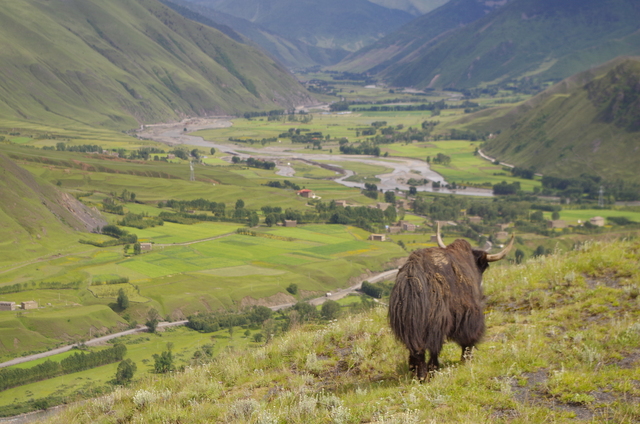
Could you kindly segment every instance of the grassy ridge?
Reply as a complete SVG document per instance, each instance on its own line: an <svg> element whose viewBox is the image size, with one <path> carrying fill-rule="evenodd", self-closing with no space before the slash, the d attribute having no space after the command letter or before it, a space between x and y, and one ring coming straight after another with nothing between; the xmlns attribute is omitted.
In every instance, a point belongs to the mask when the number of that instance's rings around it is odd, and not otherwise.
<svg viewBox="0 0 640 424"><path fill-rule="evenodd" d="M495 132L501 130L499 135L486 143L485 151L490 155L510 163L525 167L534 167L538 172L567 178L585 173L597 175L607 179L621 178L638 182L637 164L640 159L639 152L633 147L637 139L638 125L637 92L632 88L640 78L640 61L633 59L620 59L594 70L578 74L552 87L503 116L481 125Z"/></svg>
<svg viewBox="0 0 640 424"><path fill-rule="evenodd" d="M46 422L100 422L123 421L238 422L342 423L373 422L414 423L434 420L438 422L637 422L640 416L637 400L640 391L634 381L638 379L638 346L640 342L637 252L640 246L637 242L621 241L609 244L588 243L576 250L530 261L520 266L500 267L487 271L484 285L488 301L486 317L489 331L469 364L459 364L459 348L452 343L446 344L442 356L443 369L422 385L412 381L406 363L406 349L398 344L390 334L384 308L321 327L314 325L295 330L261 348L223 354L208 365L190 368L171 377L144 377L134 387L118 389L110 395L67 410Z"/></svg>
<svg viewBox="0 0 640 424"><path fill-rule="evenodd" d="M640 52L640 45L636 22L640 13L637 2L630 0L589 0L578 2L567 0L514 0L472 23L449 33L440 32L442 38L434 40L435 34L430 36L419 45L427 47L420 51L410 42L420 34L420 28L414 23L408 24L398 41L381 44L380 48L353 62L360 69L372 69L395 86L468 88L480 85L525 77L535 77L543 80L564 78L622 55L634 55ZM394 60L386 62L390 54L397 54ZM408 46L405 52L399 52L399 47ZM430 13L435 15L447 5ZM427 19L430 14L420 19Z"/></svg>
<svg viewBox="0 0 640 424"><path fill-rule="evenodd" d="M216 30L188 20L154 0L133 3L125 1L94 1L81 2L20 0L10 4L0 12L0 39L6 47L0 56L0 110L4 115L19 120L33 120L64 125L104 126L117 129L131 129L143 122L166 121L188 115L230 113L261 108L273 109L293 106L309 98L304 91L285 70L252 47L240 44Z"/></svg>

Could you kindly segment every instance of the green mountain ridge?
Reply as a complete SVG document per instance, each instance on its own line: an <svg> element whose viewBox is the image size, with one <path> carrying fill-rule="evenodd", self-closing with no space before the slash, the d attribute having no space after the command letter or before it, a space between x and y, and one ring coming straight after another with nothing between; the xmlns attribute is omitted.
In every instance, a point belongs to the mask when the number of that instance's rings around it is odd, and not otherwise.
<svg viewBox="0 0 640 424"><path fill-rule="evenodd" d="M430 43L422 44L420 49L409 49L410 53L385 62L389 57L381 54L361 66L374 71L391 85L442 88L467 88L527 77L533 77L542 80L559 80L601 64L621 55L635 55L640 53L640 4L632 0L513 0L467 25L449 32L440 32L440 39L429 36ZM409 30L417 23L411 23L400 34L407 34L392 43L386 40L390 52L397 53L398 46L409 45L417 32ZM447 4L416 21L416 22L452 5Z"/></svg>
<svg viewBox="0 0 640 424"><path fill-rule="evenodd" d="M7 263L17 263L30 257L47 255L73 242L77 242L77 235L75 231L92 231L107 224L98 211L88 208L72 196L57 189L52 185L34 176L0 152L0 216L3 238L0 244L6 246L13 246L13 249L3 249L7 253L0 262Z"/></svg>
<svg viewBox="0 0 640 424"><path fill-rule="evenodd" d="M185 116L234 113L250 110L287 108L308 101L311 97L283 67L252 47L240 44L218 31L186 19L155 0L142 0L135 2L116 0L62 1L19 0L7 4L0 11L0 38L4 47L0 53L0 111L6 118L92 126L100 125L116 129L131 129L142 123L181 119Z"/></svg>
<svg viewBox="0 0 640 424"><path fill-rule="evenodd" d="M434 45L451 32L456 30L462 26L467 25L483 17L496 8L503 6L507 2L488 2L484 0L450 0L445 4L414 20L376 42L353 53L333 68L352 72L364 72L377 73L395 65L412 60L424 50Z"/></svg>
<svg viewBox="0 0 640 424"><path fill-rule="evenodd" d="M481 126L486 130L499 132L495 138L488 140L483 150L490 155L522 167L532 167L543 174L567 178L576 177L584 173L597 175L610 181L617 178L639 182L640 178L637 172L637 165L640 160L640 58L620 58L598 68L580 73L565 80L548 89L499 118L489 120Z"/></svg>

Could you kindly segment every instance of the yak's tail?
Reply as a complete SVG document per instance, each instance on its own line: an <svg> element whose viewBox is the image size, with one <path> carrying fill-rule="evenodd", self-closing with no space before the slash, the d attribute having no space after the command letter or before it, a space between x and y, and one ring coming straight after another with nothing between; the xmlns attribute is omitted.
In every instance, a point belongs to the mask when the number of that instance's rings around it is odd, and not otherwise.
<svg viewBox="0 0 640 424"><path fill-rule="evenodd" d="M412 354L418 354L428 351L435 354L439 353L450 325L450 318L448 314L448 309L444 304L444 293L446 281L443 276L433 273L433 270L423 269L421 261L409 260L399 271L396 279L396 283L390 295L389 308L389 316L390 326L396 338L405 344Z"/></svg>

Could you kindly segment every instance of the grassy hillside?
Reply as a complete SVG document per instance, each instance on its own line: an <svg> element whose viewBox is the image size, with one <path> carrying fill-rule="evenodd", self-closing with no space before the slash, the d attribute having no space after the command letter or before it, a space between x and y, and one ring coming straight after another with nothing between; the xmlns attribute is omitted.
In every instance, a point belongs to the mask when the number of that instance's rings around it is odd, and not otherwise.
<svg viewBox="0 0 640 424"><path fill-rule="evenodd" d="M248 110L286 108L308 100L308 94L282 67L254 48L238 43L215 29L187 20L155 0L132 2L120 0L61 1L18 0L6 5L0 12L0 40L4 47L0 55L0 113L7 119L27 120L65 125L100 125L118 129L132 129L142 123L176 119L184 116L241 112Z"/></svg>
<svg viewBox="0 0 640 424"><path fill-rule="evenodd" d="M299 328L258 348L222 353L207 365L188 367L172 376L140 375L137 383L95 400L69 408L46 422L55 423L136 422L321 423L524 422L595 422L628 423L640 421L639 350L640 341L637 252L640 246L637 241L619 241L607 244L587 243L575 250L539 258L518 266L492 267L485 275L487 334L469 363L459 363L459 347L448 342L441 357L443 368L422 385L411 379L406 362L406 350L394 340L388 328L385 307L327 324L315 324Z"/></svg>
<svg viewBox="0 0 640 424"><path fill-rule="evenodd" d="M346 58L333 68L353 72L380 72L401 62L407 62L419 57L421 51L433 46L450 33L483 17L491 11L503 5L503 2L488 2L481 0L450 0L443 5L408 23L397 30L374 43L359 50Z"/></svg>
<svg viewBox="0 0 640 424"><path fill-rule="evenodd" d="M640 15L640 5L634 0L589 0L578 2L571 0L514 0L476 21L447 35L441 41L384 65L376 71L393 85L425 87L429 86L465 88L490 83L496 83L513 78L534 77L544 80L564 78L622 55L631 55L640 53L640 36L637 31L637 22ZM405 39L394 44L408 44L415 31L411 31Z"/></svg>
<svg viewBox="0 0 640 424"><path fill-rule="evenodd" d="M310 67L318 65L329 65L337 63L347 55L347 51L336 48L323 48L307 44L301 41L292 38L288 38L265 28L248 20L218 11L208 6L187 0L162 0L162 2L184 16L188 18L219 29L229 35L229 29L240 39L236 40L248 44L253 43L284 65L291 68ZM238 34L246 38L244 42Z"/></svg>
<svg viewBox="0 0 640 424"><path fill-rule="evenodd" d="M24 169L18 166L4 154L0 153L0 220L3 236L0 242L0 249L3 253L0 263L8 266L31 258L53 254L69 248L77 240L74 231L90 231L107 224L97 211L88 208L73 197L59 190L51 184L34 176Z"/></svg>
<svg viewBox="0 0 640 424"><path fill-rule="evenodd" d="M637 164L640 159L638 148L638 132L640 128L639 99L640 59L620 59L598 69L582 73L563 81L514 109L503 116L481 125L494 132L501 131L495 138L488 141L484 149L488 154L506 162L525 167L533 167L539 172L566 178L586 173L598 175L608 180L619 178L638 182Z"/></svg>
<svg viewBox="0 0 640 424"><path fill-rule="evenodd" d="M383 7L365 0L351 0L347 2L339 0L327 0L320 2L313 0L274 0L266 2L261 0L189 0L196 4L208 6L214 9L250 21L287 38L298 40L310 45L325 48L337 48L349 51L354 51L380 38L413 19L412 15L403 11Z"/></svg>

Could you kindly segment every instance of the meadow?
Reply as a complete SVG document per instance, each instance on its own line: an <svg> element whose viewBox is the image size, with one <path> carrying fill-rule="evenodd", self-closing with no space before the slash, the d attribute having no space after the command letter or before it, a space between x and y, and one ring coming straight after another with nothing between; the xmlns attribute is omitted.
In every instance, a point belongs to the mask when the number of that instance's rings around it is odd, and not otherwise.
<svg viewBox="0 0 640 424"><path fill-rule="evenodd" d="M447 342L441 355L441 368L422 384L413 379L408 368L406 348L396 341L389 330L385 307L327 324L303 326L256 349L222 353L212 363L190 368L170 376L147 376L131 387L121 388L103 398L69 408L46 422L63 423L73 419L79 422L148 421L167 419L188 423L209 421L243 423L268 422L312 423L339 422L415 423L426 422L594 422L631 423L640 421L638 352L640 342L637 241L620 241L610 244L587 242L577 249L530 260L521 265L492 267L485 275L487 334L470 360L461 364L459 346Z"/></svg>

